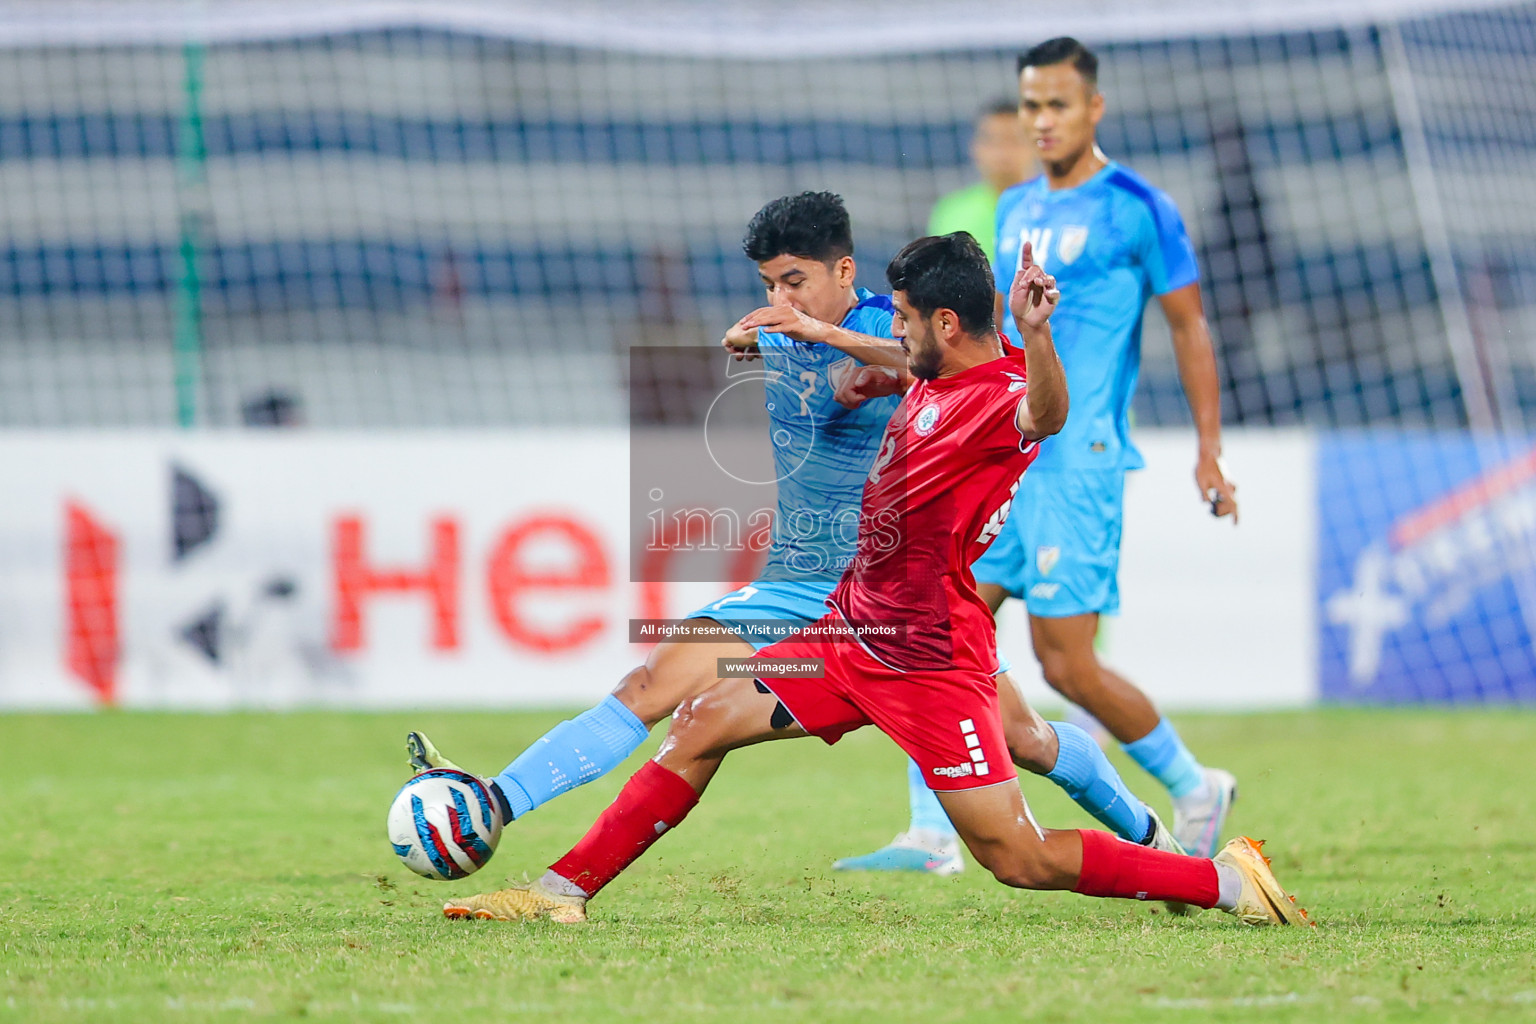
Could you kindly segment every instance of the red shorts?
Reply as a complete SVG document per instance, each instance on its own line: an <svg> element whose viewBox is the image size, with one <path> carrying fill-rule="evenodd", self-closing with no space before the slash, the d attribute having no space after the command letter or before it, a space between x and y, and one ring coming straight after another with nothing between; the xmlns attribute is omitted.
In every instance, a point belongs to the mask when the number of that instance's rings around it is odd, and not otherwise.
<svg viewBox="0 0 1536 1024"><path fill-rule="evenodd" d="M899 671L879 662L857 642L809 639L798 633L758 651L755 659L823 659L825 676L784 678L766 674L759 677L805 731L831 744L858 728L873 724L892 739L918 764L932 791L964 791L1012 781L1017 777L1002 734L996 678L979 670Z"/></svg>

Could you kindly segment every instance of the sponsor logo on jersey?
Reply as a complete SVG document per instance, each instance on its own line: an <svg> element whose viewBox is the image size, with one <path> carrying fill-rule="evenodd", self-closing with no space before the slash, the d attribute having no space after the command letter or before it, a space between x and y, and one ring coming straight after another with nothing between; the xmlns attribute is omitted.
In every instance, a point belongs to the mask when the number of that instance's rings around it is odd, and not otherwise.
<svg viewBox="0 0 1536 1024"><path fill-rule="evenodd" d="M921 436L926 436L932 433L940 421L940 407L935 403L930 403L919 412L914 422L916 432Z"/></svg>
<svg viewBox="0 0 1536 1024"><path fill-rule="evenodd" d="M1013 393L1022 390L1028 385L1024 378L1012 373L1005 371L1005 375L1011 380L1008 389L1009 393Z"/></svg>
<svg viewBox="0 0 1536 1024"><path fill-rule="evenodd" d="M1059 591L1061 584L1052 582L1052 583L1041 582L1032 586L1029 592L1029 596L1043 600L1053 600Z"/></svg>
<svg viewBox="0 0 1536 1024"><path fill-rule="evenodd" d="M1057 250L1057 256L1062 264L1070 265L1081 255L1085 248L1089 235L1089 228L1085 226L1068 226L1063 229Z"/></svg>
<svg viewBox="0 0 1536 1024"><path fill-rule="evenodd" d="M1037 548L1036 557L1037 570L1043 575L1049 575L1053 568L1058 564L1060 557L1060 546L1042 546Z"/></svg>

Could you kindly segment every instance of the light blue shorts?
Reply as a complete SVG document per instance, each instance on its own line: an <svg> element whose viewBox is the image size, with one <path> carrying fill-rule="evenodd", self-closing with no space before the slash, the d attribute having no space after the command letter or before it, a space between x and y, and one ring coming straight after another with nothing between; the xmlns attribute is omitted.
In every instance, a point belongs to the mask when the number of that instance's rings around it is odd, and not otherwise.
<svg viewBox="0 0 1536 1024"><path fill-rule="evenodd" d="M758 580L691 612L684 617L711 620L732 631L758 650L784 637L760 627L755 630L751 624L772 621L776 630L780 622L808 625L827 613L826 601L834 588L832 584L790 581ZM1008 671L1011 665L999 650L1000 673Z"/></svg>
<svg viewBox="0 0 1536 1024"><path fill-rule="evenodd" d="M784 580L757 580L691 612L685 617L711 620L730 630L757 649L776 642L795 630L819 619L827 612L826 600L835 586L836 580L811 582ZM766 621L776 624L772 630L751 625ZM776 625L781 622L787 624L781 628Z"/></svg>
<svg viewBox="0 0 1536 1024"><path fill-rule="evenodd" d="M977 582L1000 585L1013 596L1025 600L1029 614L1052 619L1090 613L1115 614L1119 608L1117 573L1122 530L1124 470L1026 471L1003 529L972 569Z"/></svg>

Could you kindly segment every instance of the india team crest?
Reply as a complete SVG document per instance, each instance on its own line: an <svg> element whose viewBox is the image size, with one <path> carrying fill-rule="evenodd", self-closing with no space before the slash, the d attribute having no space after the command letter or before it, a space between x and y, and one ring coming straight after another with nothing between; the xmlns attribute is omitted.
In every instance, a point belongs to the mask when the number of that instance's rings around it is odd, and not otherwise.
<svg viewBox="0 0 1536 1024"><path fill-rule="evenodd" d="M831 364L827 369L827 377L831 390L835 393L849 374L855 370L859 365L852 357L846 357Z"/></svg>
<svg viewBox="0 0 1536 1024"><path fill-rule="evenodd" d="M1084 251L1089 234L1089 228L1085 226L1069 226L1064 228L1058 245L1057 254L1059 260L1062 264L1071 265Z"/></svg>
<svg viewBox="0 0 1536 1024"><path fill-rule="evenodd" d="M932 433L938 424L940 417L940 407L934 403L930 403L921 409L914 422L916 432L921 436L926 436Z"/></svg>
<svg viewBox="0 0 1536 1024"><path fill-rule="evenodd" d="M1048 575L1059 561L1060 555L1060 548L1056 546L1043 546L1037 548L1036 561L1038 571L1043 575Z"/></svg>

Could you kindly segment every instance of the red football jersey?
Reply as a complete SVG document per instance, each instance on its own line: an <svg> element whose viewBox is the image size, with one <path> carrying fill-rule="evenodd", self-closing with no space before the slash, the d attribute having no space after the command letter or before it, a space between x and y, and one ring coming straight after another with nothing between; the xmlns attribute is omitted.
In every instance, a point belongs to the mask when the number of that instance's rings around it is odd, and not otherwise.
<svg viewBox="0 0 1536 1024"><path fill-rule="evenodd" d="M997 668L994 617L977 593L970 566L1002 528L1021 475L1038 454L1040 443L1025 440L1016 423L1017 410L1027 391L1023 350L1004 345L1005 356L946 378L914 382L891 420L864 487L856 555L828 602L860 632L868 651L891 668L906 670L961 668L991 673Z"/></svg>

